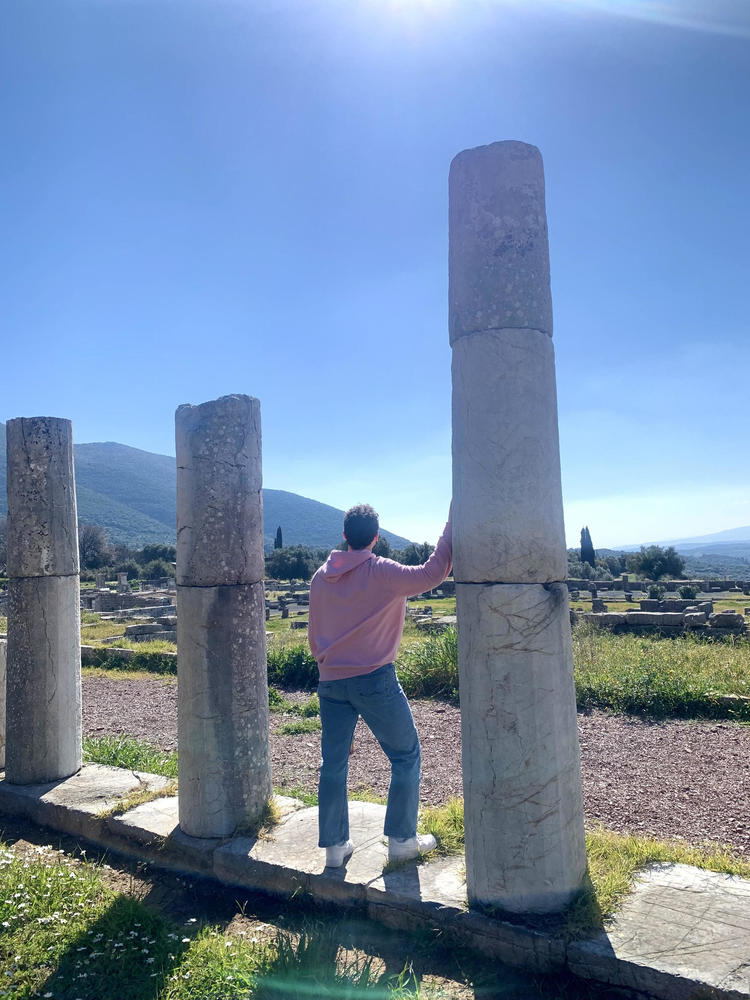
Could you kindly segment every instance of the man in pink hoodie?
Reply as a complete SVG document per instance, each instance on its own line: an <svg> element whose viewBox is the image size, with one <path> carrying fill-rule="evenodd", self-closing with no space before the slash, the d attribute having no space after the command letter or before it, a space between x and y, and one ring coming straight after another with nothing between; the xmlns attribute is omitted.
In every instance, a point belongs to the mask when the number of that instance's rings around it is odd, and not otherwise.
<svg viewBox="0 0 750 1000"><path fill-rule="evenodd" d="M384 831L389 840L389 860L414 858L436 846L433 836L416 836L420 773L420 747L410 708L395 673L394 660L401 640L407 599L438 586L450 572L452 557L450 519L431 557L421 566L408 566L374 555L372 550L378 539L378 516L370 505L358 505L347 511L344 521L344 534L349 551L333 551L324 565L315 573L310 586L309 643L320 670L319 695L322 728L321 745L322 758L319 785L319 846L326 848L326 866L339 868L355 848L349 837L347 782L349 753L355 727L360 714L375 736L392 764Z"/></svg>

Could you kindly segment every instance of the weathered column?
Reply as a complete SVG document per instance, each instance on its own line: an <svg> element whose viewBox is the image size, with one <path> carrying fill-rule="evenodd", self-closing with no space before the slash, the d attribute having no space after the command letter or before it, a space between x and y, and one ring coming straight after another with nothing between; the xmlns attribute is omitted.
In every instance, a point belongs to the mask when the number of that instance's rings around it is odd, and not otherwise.
<svg viewBox="0 0 750 1000"><path fill-rule="evenodd" d="M579 751L566 580L567 565L561 491L548 252L542 161L537 148L518 142L502 142L462 152L452 162L450 177L450 337L453 350L453 477L454 569L457 597L468 894L471 905L488 905L518 912L552 912L563 908L581 886L586 866Z"/></svg>
<svg viewBox="0 0 750 1000"><path fill-rule="evenodd" d="M197 406L181 405L176 412L177 500L178 748L179 756L179 821L183 832L196 837L223 837L256 825L271 795L265 623L260 407L258 399L234 394Z"/></svg>
<svg viewBox="0 0 750 1000"><path fill-rule="evenodd" d="M69 420L42 417L13 419L7 422L8 508L7 539L7 564L9 583L6 714L6 778L10 783L23 784L53 781L70 776L81 768L80 583L75 486L74 482L72 426Z"/></svg>
<svg viewBox="0 0 750 1000"><path fill-rule="evenodd" d="M4 770L5 766L5 742L6 708L5 702L6 696L6 673L7 651L7 642L5 638L0 638L0 770Z"/></svg>

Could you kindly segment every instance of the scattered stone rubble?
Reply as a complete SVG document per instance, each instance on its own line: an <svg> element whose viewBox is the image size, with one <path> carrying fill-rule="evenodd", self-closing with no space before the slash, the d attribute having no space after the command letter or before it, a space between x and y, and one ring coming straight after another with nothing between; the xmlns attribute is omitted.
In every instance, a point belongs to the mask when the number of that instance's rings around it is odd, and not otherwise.
<svg viewBox="0 0 750 1000"><path fill-rule="evenodd" d="M581 621L590 622L615 632L656 633L667 635L681 634L689 632L711 638L742 635L748 630L745 618L737 611L714 611L712 601L664 600L640 600L640 610L630 610L623 612L610 611L605 603L600 600L593 603L600 606L590 613L570 611L571 625Z"/></svg>

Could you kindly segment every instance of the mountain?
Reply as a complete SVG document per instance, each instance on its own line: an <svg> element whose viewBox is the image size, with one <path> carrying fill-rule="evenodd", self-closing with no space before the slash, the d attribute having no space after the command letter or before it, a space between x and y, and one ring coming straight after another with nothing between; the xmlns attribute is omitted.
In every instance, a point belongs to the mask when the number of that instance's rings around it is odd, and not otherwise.
<svg viewBox="0 0 750 1000"><path fill-rule="evenodd" d="M176 467L174 458L148 452L117 443L75 444L74 449L78 519L105 527L111 541L137 547L152 542L174 543L176 530ZM340 542L344 511L289 492L265 488L263 492L264 514L264 545L272 549L277 526L281 525L284 545L304 544L312 547L329 548ZM0 422L0 514L6 513L6 448L5 425ZM394 548L404 548L410 541L384 529L380 532Z"/></svg>
<svg viewBox="0 0 750 1000"><path fill-rule="evenodd" d="M714 555L732 559L747 559L750 555L750 526L741 526L714 533L686 538L663 540L658 542L640 543L650 545L673 546L681 555L697 557L708 555ZM623 546L614 551L632 552L640 549L640 544Z"/></svg>

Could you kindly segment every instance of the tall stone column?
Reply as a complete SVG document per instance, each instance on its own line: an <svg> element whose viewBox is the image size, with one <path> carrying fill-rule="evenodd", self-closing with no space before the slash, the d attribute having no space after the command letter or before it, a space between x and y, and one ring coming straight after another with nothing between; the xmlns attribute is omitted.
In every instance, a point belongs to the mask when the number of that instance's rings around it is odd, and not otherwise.
<svg viewBox="0 0 750 1000"><path fill-rule="evenodd" d="M15 785L55 781L73 775L81 766L80 584L76 502L73 465L72 425L69 420L42 417L13 419L7 422L8 507L7 562L9 581L6 716L6 779Z"/></svg>
<svg viewBox="0 0 750 1000"><path fill-rule="evenodd" d="M234 394L196 406L181 405L176 412L179 821L184 833L198 837L224 837L257 824L271 795L265 622L260 405L258 399Z"/></svg>
<svg viewBox="0 0 750 1000"><path fill-rule="evenodd" d="M564 908L581 885L586 865L579 752L566 579L567 563L562 508L547 233L542 160L536 147L510 141L464 151L453 160L450 176L450 337L453 350L453 500L454 576L456 580L468 895L471 905L487 905L517 912L552 912Z"/></svg>

